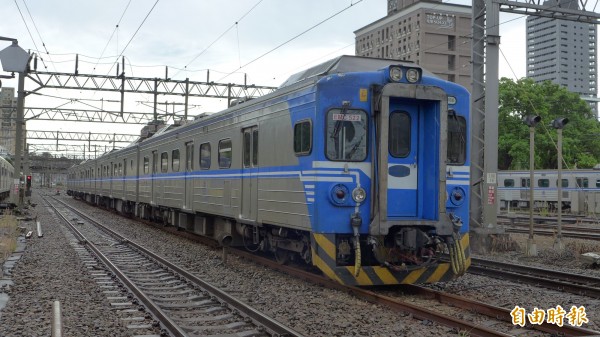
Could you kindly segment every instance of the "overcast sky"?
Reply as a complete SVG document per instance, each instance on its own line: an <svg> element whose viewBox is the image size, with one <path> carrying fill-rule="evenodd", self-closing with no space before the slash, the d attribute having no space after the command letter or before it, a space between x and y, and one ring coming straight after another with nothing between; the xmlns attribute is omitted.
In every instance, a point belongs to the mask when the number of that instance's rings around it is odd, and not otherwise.
<svg viewBox="0 0 600 337"><path fill-rule="evenodd" d="M201 0L92 0L78 1L56 0L1 0L0 36L17 38L21 47L27 50L37 50L44 60L44 64L38 62L38 70L73 73L75 65L75 54L79 54L79 73L115 74L113 66L120 54L126 56L126 76L163 77L168 65L170 77L200 81L206 80L206 69L210 69L212 81L242 83L245 73L250 84L277 86L293 73L341 54L354 55L354 31L386 15L387 2L383 0ZM501 22L517 19L501 25L501 49L508 61L500 55L500 76L519 78L525 76L525 18L501 13ZM27 125L30 130L67 130L75 127L80 131L108 129L112 132L125 133L137 133L141 127L120 125L100 126L89 123L73 124L31 120ZM55 107L67 102L59 99L32 95L27 98L26 107ZM214 112L226 107L227 102L213 99L203 103L191 113ZM46 89L41 92L47 95L69 98L91 97L91 93ZM94 93L92 99L111 99L115 96L106 93ZM138 103L128 101L129 109L147 109ZM151 95L139 96L131 101L152 101ZM17 87L16 80L3 80L4 86ZM443 1L459 4L471 4L468 0ZM0 49L7 47L9 42L0 41ZM75 102L63 107L76 108ZM312 27L325 20L322 24L307 32ZM27 83L26 89L33 87L33 83ZM117 104L107 109L119 109Z"/></svg>

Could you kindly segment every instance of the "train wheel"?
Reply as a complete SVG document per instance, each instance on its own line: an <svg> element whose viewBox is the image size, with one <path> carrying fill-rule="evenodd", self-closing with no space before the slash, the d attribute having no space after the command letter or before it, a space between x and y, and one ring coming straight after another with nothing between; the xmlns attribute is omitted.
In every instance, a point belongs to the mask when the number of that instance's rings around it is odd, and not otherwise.
<svg viewBox="0 0 600 337"><path fill-rule="evenodd" d="M279 248L276 248L274 254L276 262L282 265L284 265L288 263L290 258L290 252L287 250Z"/></svg>

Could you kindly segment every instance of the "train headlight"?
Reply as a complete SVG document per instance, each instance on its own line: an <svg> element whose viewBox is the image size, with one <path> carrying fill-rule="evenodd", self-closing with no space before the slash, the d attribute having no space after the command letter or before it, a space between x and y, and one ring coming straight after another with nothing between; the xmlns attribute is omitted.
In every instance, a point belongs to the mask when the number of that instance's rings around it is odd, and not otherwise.
<svg viewBox="0 0 600 337"><path fill-rule="evenodd" d="M448 105L453 105L457 103L456 97L452 96L448 96Z"/></svg>
<svg viewBox="0 0 600 337"><path fill-rule="evenodd" d="M390 70L390 79L395 82L399 82L402 79L403 73L402 69L399 67L391 67Z"/></svg>
<svg viewBox="0 0 600 337"><path fill-rule="evenodd" d="M366 198L366 191L361 187L356 187L352 192L352 197L355 202L359 203L363 202Z"/></svg>
<svg viewBox="0 0 600 337"><path fill-rule="evenodd" d="M411 68L406 71L406 78L408 82L413 83L417 82L420 78L420 74L418 69L412 68Z"/></svg>

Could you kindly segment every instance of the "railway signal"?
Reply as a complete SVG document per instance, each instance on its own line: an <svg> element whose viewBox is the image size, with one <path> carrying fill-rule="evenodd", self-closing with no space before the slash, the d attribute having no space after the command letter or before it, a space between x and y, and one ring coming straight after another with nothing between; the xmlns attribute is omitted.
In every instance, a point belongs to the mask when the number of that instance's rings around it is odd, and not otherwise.
<svg viewBox="0 0 600 337"><path fill-rule="evenodd" d="M562 154L562 130L569 121L569 119L560 117L553 120L551 124L553 128L557 129L557 140L558 162L557 168L558 174L558 182L561 182L557 184L557 209L558 213L557 220L557 236L554 243L554 248L560 251L564 251L564 244L562 240L562 164L563 159Z"/></svg>
<svg viewBox="0 0 600 337"><path fill-rule="evenodd" d="M529 160L530 164L529 203L529 236L527 240L526 253L527 256L538 256L536 244L534 240L533 227L533 219L534 197L534 187L533 187L535 163L534 164L535 157L534 155L535 151L534 147L535 131L535 126L540 122L542 118L538 115L533 116L529 115L524 118L523 122L529 126L530 134L530 156Z"/></svg>

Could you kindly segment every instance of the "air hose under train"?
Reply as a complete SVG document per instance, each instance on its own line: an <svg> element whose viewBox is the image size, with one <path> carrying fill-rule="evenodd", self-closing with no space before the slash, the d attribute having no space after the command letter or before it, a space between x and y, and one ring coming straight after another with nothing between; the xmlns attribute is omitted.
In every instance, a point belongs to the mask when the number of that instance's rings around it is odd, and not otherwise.
<svg viewBox="0 0 600 337"><path fill-rule="evenodd" d="M360 237L359 230L362 223L362 219L358 213L354 213L351 219L351 223L355 239L355 268L354 275L356 278L360 274L361 264L361 258Z"/></svg>
<svg viewBox="0 0 600 337"><path fill-rule="evenodd" d="M455 275L462 276L466 272L467 266L466 267L467 262L465 257L464 250L458 230L462 227L462 222L460 218L451 214L450 213L450 217L454 225L455 232L453 232L451 236L447 238L447 244L450 257L450 261L452 269Z"/></svg>

